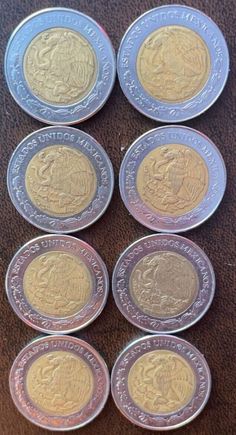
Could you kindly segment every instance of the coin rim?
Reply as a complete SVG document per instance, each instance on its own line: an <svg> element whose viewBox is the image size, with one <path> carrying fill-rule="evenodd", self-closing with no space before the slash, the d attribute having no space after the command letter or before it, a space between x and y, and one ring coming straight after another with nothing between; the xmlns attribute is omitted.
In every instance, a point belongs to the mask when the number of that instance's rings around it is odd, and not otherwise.
<svg viewBox="0 0 236 435"><path fill-rule="evenodd" d="M4 73L9 92L16 103L23 111L33 118L49 125L55 125L53 126L62 125L67 126L77 124L87 120L98 112L106 103L110 96L116 80L116 57L114 48L109 36L103 27L98 22L88 15L72 8L60 7L50 7L48 8L44 8L32 13L26 17L16 26L7 42L4 59ZM8 70L8 55L12 41L17 33L27 22L41 14L54 11L57 12L69 12L81 16L91 22L97 27L98 31L102 33L106 38L111 50L111 63L113 68L113 72L110 85L103 99L97 107L91 112L81 118L80 117L72 121L64 121L64 114L59 121L53 121L49 120L45 117L39 116L21 105L21 101L17 99L13 91L10 82ZM27 82L27 87L28 91L34 100L41 101L43 100L37 98L32 92ZM54 107L65 107L65 105L57 105L44 102L47 106ZM96 83L96 81L87 96L82 99L81 102L86 98L88 98ZM99 71L99 64L96 51L93 45L93 49L95 53ZM79 103L77 102L67 106L72 106Z"/></svg>
<svg viewBox="0 0 236 435"><path fill-rule="evenodd" d="M62 335L59 334L51 336L43 336L37 337L32 340L26 345L20 351L15 358L11 366L9 374L9 387L12 400L18 411L29 421L35 425L42 428L59 432L60 431L68 431L81 428L92 422L97 416L101 413L105 406L110 392L110 377L108 367L105 361L98 351L94 347L84 340L80 338L72 336L66 335ZM97 410L92 416L92 417L85 422L83 422L80 424L66 428L56 428L38 423L36 423L34 419L29 417L25 414L23 409L19 406L16 398L17 396L14 392L14 383L11 379L13 376L16 364L18 360L33 344L43 342L43 341L52 340L64 340L68 339L76 342L88 350L95 355L97 359L100 363L103 368L105 382L102 383L105 385L104 392L104 396L103 400ZM71 350L65 349L69 352ZM33 406L37 408L34 404Z"/></svg>
<svg viewBox="0 0 236 435"><path fill-rule="evenodd" d="M170 233L176 234L191 230L201 225L211 217L215 212L223 199L225 193L227 182L227 175L225 163L222 155L220 151L211 139L203 133L193 128L177 124L170 124L170 125L158 127L147 131L134 140L126 151L121 163L119 173L119 189L121 198L126 208L135 220L145 227L157 232ZM138 142L141 142L147 136L163 130L173 129L171 128L187 130L189 133L193 133L198 135L208 142L211 148L218 156L222 166L222 171L224 178L221 182L219 199L209 211L204 218L200 217L196 223L192 224L185 224L185 226L181 228L176 227L180 224L172 224L172 226L166 229L161 226L161 224L154 225L144 222L138 215L134 214L133 209L126 196L125 179L125 167L130 155L135 148ZM205 195L202 201L198 205L188 212L178 216L179 217L189 214L204 201ZM189 145L182 144L192 149L193 149L203 158L197 149ZM154 215L158 217L161 213L156 213L146 206L152 213ZM203 159L208 169L208 162L204 159ZM211 180L209 176L208 188ZM140 201L144 204L141 198ZM168 214L163 215L168 217ZM165 145L164 143L159 146ZM139 197L138 191L137 193Z"/></svg>
<svg viewBox="0 0 236 435"><path fill-rule="evenodd" d="M174 336L167 334L156 334L152 335L147 335L138 338L128 344L119 354L116 359L111 372L111 394L114 402L117 408L125 418L133 424L140 427L151 430L156 431L165 431L177 429L186 425L192 421L202 412L206 405L209 399L211 391L212 385L212 379L210 369L208 364L204 356L193 344L182 338ZM176 339L184 344L186 344L196 352L201 358L204 364L207 374L208 378L208 382L206 394L205 398L202 404L193 415L186 420L174 425L165 427L155 427L147 425L127 415L116 399L115 394L116 389L114 385L115 371L118 364L122 358L125 353L134 346L142 342L151 339L149 340L160 338L165 339L169 339L174 340ZM150 348L147 353L153 351ZM142 411L136 404L135 406ZM137 361L138 357L134 360ZM180 355L184 358L182 354ZM159 349L161 350L161 346Z"/></svg>
<svg viewBox="0 0 236 435"><path fill-rule="evenodd" d="M169 335L173 334L178 333L189 328L194 325L206 314L210 307L213 301L215 293L216 283L215 275L213 267L211 262L209 258L205 253L196 243L189 239L185 237L176 234L170 233L159 233L145 236L132 242L120 255L115 265L112 276L112 291L113 297L117 307L121 313L126 319L130 323L141 330L156 335ZM181 327L176 329L166 330L161 329L156 330L151 328L141 326L138 321L132 317L129 317L125 310L124 310L117 292L116 277L118 267L121 260L126 255L128 251L140 243L147 240L151 240L155 238L166 238L169 236L177 240L181 239L181 241L195 248L200 254L207 263L212 280L211 285L211 289L209 293L209 298L208 302L204 308L196 318L192 321L188 319L188 323ZM173 318L184 316L191 308L194 303L194 301L185 311L178 315L165 318L165 319L156 317L161 323L166 319ZM133 306L137 307L137 308L141 313L142 311L134 302L131 297L129 292L127 292L129 298ZM143 314L150 319L155 318L155 317L148 314L143 312ZM191 263L195 270L197 272L195 264ZM198 290L197 297L198 297L200 288ZM172 252L171 247L168 251ZM134 268L137 263L135 263L133 267ZM142 258L148 254L146 253ZM181 253L178 254L182 255Z"/></svg>
<svg viewBox="0 0 236 435"><path fill-rule="evenodd" d="M114 190L114 171L112 163L106 150L95 138L86 132L77 128L65 125L55 125L41 128L32 132L22 139L12 153L8 164L7 173L7 187L9 196L13 205L19 214L29 223L35 227L48 233L61 234L70 234L87 228L99 220L106 211L111 201ZM83 136L88 140L95 144L99 152L103 155L107 165L107 169L109 170L110 182L108 186L109 192L106 203L104 205L99 214L94 217L91 222L75 227L77 228L59 230L59 229L44 226L46 225L36 223L27 215L15 199L15 197L12 192L11 179L11 165L20 148L24 143L28 141L36 135L52 130L59 129L62 133L64 129L69 129L73 135L73 133L77 135L81 134ZM31 200L24 185L25 193L33 209L42 213L51 219L58 219L61 223L75 216L78 216L88 208L96 197L97 187L96 190L95 195L86 208L79 213L73 215L60 217L61 216L51 216L45 212L42 212ZM98 166L95 167L90 157L83 153L83 150L78 149L73 142L69 145L74 149L77 149L85 155L93 166L97 177L97 170ZM46 148L51 145L48 144L44 147ZM35 151L31 158L36 155ZM23 175L25 179L25 171Z"/></svg>
<svg viewBox="0 0 236 435"><path fill-rule="evenodd" d="M93 322L102 312L107 302L109 292L109 288L110 284L108 271L105 263L103 260L93 247L83 240L77 238L69 235L61 234L48 234L39 236L30 240L20 247L14 255L12 259L9 264L6 274L5 281L5 289L7 296L8 301L10 305L17 317L21 320L28 326L35 330L48 334L54 337L57 335L65 336L76 331L79 331L85 328ZM90 319L78 326L67 329L59 330L54 331L47 328L36 325L20 311L19 312L18 307L15 302L11 297L12 292L9 283L9 276L11 272L12 266L16 260L21 251L23 251L30 243L39 241L43 239L51 239L59 237L66 238L78 244L82 244L88 251L92 252L95 257L98 258L100 265L104 275L104 294L102 302L99 308ZM33 307L34 312L45 318L51 319L52 317L48 315L41 313ZM21 285L20 292L24 297L26 301L27 300L24 293L23 285L22 287ZM81 311L82 311L84 307L76 313L71 316L65 316L68 317L73 317ZM63 317L59 317L53 318L54 321L63 319ZM91 299L92 302L94 289L93 288ZM93 271L89 270L92 276ZM30 306L32 305L27 301ZM42 323L42 320L39 321Z"/></svg>
<svg viewBox="0 0 236 435"><path fill-rule="evenodd" d="M201 10L184 4L175 4L162 5L151 9L145 12L135 19L129 26L125 32L121 40L117 54L117 73L119 81L120 86L124 95L129 102L135 109L148 118L152 119L159 122L172 124L173 122L178 123L184 122L195 118L201 115L207 111L217 100L220 96L224 89L227 82L230 70L230 62L229 51L227 43L223 33L215 21ZM196 14L197 13L203 15L203 17L211 22L211 23L217 30L225 43L225 63L227 63L227 73L226 73L221 87L218 92L208 105L199 110L192 116L187 116L187 111L185 116L180 117L177 119L170 119L160 116L151 114L146 112L136 105L135 102L126 91L126 86L122 82L122 78L123 76L120 69L120 63L121 53L122 47L129 33L136 24L143 18L147 15L157 10L170 8L171 7L175 7L181 9L185 8L191 11ZM209 76L202 90L203 90L211 76L211 69ZM199 91L195 96L185 102L190 101L195 99L199 93ZM204 41L208 49L209 49L208 44ZM157 100L158 104L162 100ZM174 105L178 103L176 103L168 103Z"/></svg>

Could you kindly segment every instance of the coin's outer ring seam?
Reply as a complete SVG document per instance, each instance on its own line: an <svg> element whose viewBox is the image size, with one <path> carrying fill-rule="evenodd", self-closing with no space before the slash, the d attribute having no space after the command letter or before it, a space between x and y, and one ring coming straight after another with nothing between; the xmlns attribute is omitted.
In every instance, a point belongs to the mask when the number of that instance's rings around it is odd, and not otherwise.
<svg viewBox="0 0 236 435"><path fill-rule="evenodd" d="M51 233L64 234L68 234L85 229L96 222L106 211L111 201L114 189L114 170L110 159L106 151L97 140L87 133L81 130L67 126L51 126L43 128L31 133L21 141L13 152L8 165L7 174L7 186L9 195L13 204L22 217L32 225L44 231ZM77 140L81 137L93 145L101 155L109 177L105 205L104 203L103 208L100 204L100 212L97 214L96 210L89 211L94 201L99 201L99 188L104 186L99 186L98 181L95 195L91 203L83 210L78 214L67 217L53 217L40 211L31 201L27 193L24 180L20 186L26 199L22 204L15 192L15 188L12 184L12 175L11 177L12 166L21 150L29 141L40 135L51 131L64 133L65 131L76 136ZM76 143L67 142L63 140L56 140L56 142L60 142L64 145L77 149L85 155L93 165L97 177L101 176L101 172L95 158L80 145L76 146ZM29 203L32 211L29 217L24 209L26 204L28 209ZM79 219L77 224L74 223L72 229L69 221L72 219ZM33 154L29 149L29 160L35 155L37 151ZM23 174L19 170L19 177L24 178L26 167ZM42 223L36 219L40 215ZM53 145L51 141L44 146ZM85 212L89 215L83 219ZM84 220L85 221L81 226L80 222ZM45 220L49 221L45 225Z"/></svg>
<svg viewBox="0 0 236 435"><path fill-rule="evenodd" d="M171 126L165 126L150 130L135 140L126 153L121 164L120 171L119 179L120 191L122 199L126 207L130 212L134 218L147 227L155 231L160 231L172 233L181 232L194 228L200 225L212 215L218 207L223 197L225 191L226 185L226 170L224 161L221 154L218 149L215 145L207 136L200 132L189 127L181 126L169 125ZM172 128L185 130L191 132L196 135L206 140L216 154L222 167L222 171L224 179L224 183L220 198L213 208L212 207L211 213L207 214L205 218L188 227L178 228L170 228L160 227L149 225L139 218L138 213L132 211L132 207L129 205L129 201L126 199L126 195L125 188L122 183L122 180L125 179L124 173L126 165L131 153L135 147L150 135L156 132L157 134L163 130L173 129ZM196 148L192 145L186 144L182 144L188 146L189 146L199 153L204 160L207 165L207 162L204 157L200 153L198 148ZM193 212L194 208L193 210L184 215L185 216ZM167 145L166 143L162 143L158 146ZM148 209L150 213L150 209L146 208ZM152 212L153 216L155 214Z"/></svg>
<svg viewBox="0 0 236 435"><path fill-rule="evenodd" d="M48 235L40 236L31 240L23 245L15 254L12 259L8 267L5 280L5 286L8 299L11 306L17 315L22 320L28 325L35 329L48 334L65 334L73 332L84 328L94 321L98 317L102 311L106 303L108 297L109 289L109 279L108 272L106 266L104 262L98 253L87 243L80 239L70 236L65 235L65 236L56 235ZM34 324L25 317L17 307L13 299L12 303L12 293L9 292L11 287L8 283L10 278L9 277L13 265L19 255L22 252L32 244L42 240L49 240L58 239L59 236L61 240L74 242L78 245L80 245L86 249L91 252L98 261L99 265L101 266L101 270L104 276L104 286L103 284L104 292L102 302L99 308L93 316L85 322L80 325L64 331L58 330L55 331L44 328ZM50 248L44 252L52 252L53 248ZM90 270L92 276L92 280L94 281L93 272L94 271ZM60 249L57 246L55 249L56 250ZM59 322L54 319L56 324ZM38 314L36 310L32 311ZM46 320L47 320L47 316L44 316ZM23 290L20 291L24 294ZM70 317L75 317L76 313L75 315ZM76 254L73 252L74 256ZM26 303L30 306L28 302Z"/></svg>
<svg viewBox="0 0 236 435"><path fill-rule="evenodd" d="M119 82L125 96L128 100L130 104L134 106L143 115L160 122L169 123L186 121L194 118L202 114L212 106L222 93L227 81L230 69L229 51L223 34L217 24L203 12L195 8L184 5L175 4L171 5L165 5L154 8L146 12L140 16L129 26L121 40L117 55L117 69ZM190 102L194 102L199 95L203 95L211 78L213 78L211 71L207 81L201 91L193 97L181 103L168 103L153 99L144 89L141 85L137 76L134 64L134 58L132 55L132 64L131 66L134 79L131 86L136 85L137 89L137 95L132 95L127 89L129 84L123 76L122 72L121 61L122 52L126 40L131 32L140 21L142 26L142 20L147 16L162 10L174 9L174 8L186 10L195 14L201 18L205 18L217 33L224 48L224 58L225 74L220 89L217 91L215 96L204 106L190 115L189 112L190 107L189 106ZM145 98L145 105L143 109L136 101L141 92ZM177 110L181 112L183 104L186 104L186 114L182 116L174 115ZM185 23L170 19L170 23L166 23L163 25L184 25ZM198 33L209 48L208 41L202 37L200 32L196 30L194 26L189 25L188 28ZM167 111L169 107L168 117L164 117L161 112ZM160 105L157 115L152 112L153 108L157 109ZM146 108L148 99L149 101L149 109ZM140 48L142 41L142 40L138 48ZM154 27L153 31L158 27Z"/></svg>
<svg viewBox="0 0 236 435"><path fill-rule="evenodd" d="M84 121L94 115L104 106L108 99L114 86L116 75L116 59L115 52L110 39L106 32L94 19L87 15L74 9L61 7L54 7L52 8L43 9L30 15L20 22L11 35L8 41L5 54L4 65L5 78L11 95L17 104L29 115L40 121L50 125L73 125ZM56 120L39 115L32 112L32 107L29 109L23 105L21 99L12 88L10 84L12 80L11 75L8 71L9 67L8 62L8 56L12 47L12 44L18 32L33 19L37 19L38 16L50 13L57 13L62 13L76 14L76 16L88 21L90 25L93 25L102 37L104 41L104 45L106 53L109 58L111 73L109 77L109 86L105 90L100 103L92 109L82 108L85 112L83 116L79 118L79 115L72 120L69 119L65 121L65 113L59 114L59 118ZM53 112L53 109L59 110L66 110L78 106L90 101L92 96L92 103L95 98L93 98L93 92L97 85L97 80L87 96L77 103L65 106L61 105L56 106L40 100L32 93L25 79L21 64L21 73L19 85L24 87L24 89L33 102L33 106L35 111L35 104L42 105L42 109L38 110L43 113L48 110ZM100 55L99 51L89 39L89 35L85 34L81 32L82 36L89 40L95 53L98 65L97 79L101 73L99 63L103 62L102 56ZM64 26L61 27L66 27L73 30L78 31L78 29L73 27ZM46 26L44 30L46 30L51 27ZM100 56L100 61L97 57Z"/></svg>
<svg viewBox="0 0 236 435"><path fill-rule="evenodd" d="M72 236L52 234L37 237L24 244L14 255L8 267L5 280L5 287L8 300L12 308L18 317L25 323L32 328L41 332L53 335L62 334L68 334L83 329L93 322L102 312L106 304L109 292L109 277L106 265L100 256L91 245L80 239L78 239ZM96 293L97 289L96 284L96 280L94 276L94 272L91 265L86 263L86 256L83 260L90 271L93 284L93 291L89 302L77 313L68 317L60 319L59 317L55 318L41 314L34 309L29 303L25 297L22 285L20 287L20 295L23 299L23 303L27 306L27 310L24 309L21 311L13 296L10 280L13 266L21 253L32 245L41 241L54 240L58 240L58 238L64 241L68 241L84 248L93 255L100 267L101 272L103 276L103 292L102 296L98 295L100 302L98 309L94 312L91 304ZM59 328L63 319L63 322L75 323L76 325L72 327L68 327L64 329ZM45 253L55 250L61 250L58 246L54 248L50 247L45 249ZM78 313L83 312L84 310L84 318L81 322L81 318L77 319ZM55 326L47 327L41 326L46 322L50 322ZM27 267L27 262L32 258L29 256L21 268ZM30 309L33 313L27 317L24 313ZM22 268L19 272L19 280L23 280L22 272ZM62 252L72 252L63 247ZM41 246L41 253L39 250L36 256L43 254ZM32 319L32 315L37 316L36 320ZM72 255L80 255L73 251ZM52 329L58 325L57 329Z"/></svg>
<svg viewBox="0 0 236 435"><path fill-rule="evenodd" d="M194 129L180 125L169 125L152 129L143 134L132 143L124 155L120 168L119 175L119 186L121 198L128 210L134 218L143 225L154 231L173 233L181 233L199 226L213 215L223 198L226 188L227 176L225 164L222 156L219 150L213 142L204 134ZM188 133L190 137L198 139L198 141L203 141L211 151L217 160L217 173L215 176L220 184L217 193L217 201L213 202L213 206L207 204L207 199L211 188L213 188L213 181L209 173L209 186L205 196L198 206L186 213L177 217L177 223L167 222L166 219L173 219L166 215L157 214L143 203L138 194L136 184L136 178L139 165L144 157L151 151L157 147L167 145L176 141L175 139L171 140L161 139L158 144L154 143L154 136L167 131L168 135L168 129L170 134L176 130L179 133ZM147 213L151 215L155 219L155 223L150 222L145 218L140 217L140 211L137 211L135 207L130 204L126 186L125 187L127 166L130 161L132 153L137 147L146 142L149 137L153 139L152 143L146 147L145 152L140 153L139 158L135 160L134 183L135 196L139 199L135 202L142 205ZM187 139L182 139L177 141L186 146L191 148L199 154L203 159L209 171L214 170L208 164L207 157L199 147L192 143L188 143ZM199 212L199 207L206 202L206 208L210 211L203 210L204 214ZM195 221L190 225L187 221L191 221L193 212L198 213L194 218ZM182 221L184 217L186 223L179 222L180 218ZM164 216L165 221L162 222Z"/></svg>
<svg viewBox="0 0 236 435"><path fill-rule="evenodd" d="M193 241L182 236L164 233L156 234L149 235L137 240L130 245L122 252L117 261L114 268L112 278L112 292L117 307L121 313L126 319L127 321L140 329L151 334L174 334L189 328L195 324L206 314L212 303L215 293L216 282L214 270L211 261L202 249L196 244ZM157 239L161 240L169 237L175 241L180 241L193 248L199 253L206 263L209 273L211 281L210 282L209 298L204 308L200 313L196 315L194 319L185 323L181 327L169 329L165 329L165 319L152 316L141 311L138 306L136 306L130 295L129 290L127 293L128 301L134 306L137 313L141 316L145 316L146 320L149 319L150 326L144 326L141 321L132 316L132 318L124 308L117 292L117 280L116 275L121 263L128 253L132 251L135 247L149 240ZM143 252L141 257L138 256L137 260L132 266L128 266L124 274L123 278L125 281L125 288L129 289L129 280L127 277L127 271L129 268L133 269L139 260L143 257L159 250L158 248L154 248L147 252ZM176 316L172 316L171 319L180 319L186 315L186 313L190 312L199 295L201 288L199 288L198 295L192 304L181 314ZM150 327L153 320L164 324L161 329ZM168 252L176 252L183 256L191 262L190 258L184 256L184 252L179 252L178 249L175 250L169 247L165 249ZM191 263L198 274L199 275L196 265ZM160 247L161 252L166 248Z"/></svg>
<svg viewBox="0 0 236 435"><path fill-rule="evenodd" d="M9 385L11 396L15 405L20 413L32 423L36 425L45 429L57 431L68 431L80 428L85 426L95 419L98 416L105 406L110 392L110 377L108 368L106 363L102 356L99 354L95 348L85 341L79 338L71 336L58 334L53 336L39 337L32 340L19 352L14 361L10 370L9 377ZM67 340L73 343L81 346L85 348L86 350L91 352L95 357L99 363L103 373L103 380L102 385L106 387L103 392L103 399L97 408L97 411L86 421L74 426L68 427L61 427L57 428L50 426L42 424L39 422L35 423L34 419L26 413L24 411L18 402L18 398L15 393L14 388L14 383L13 379L17 364L21 357L33 346L45 342L52 340ZM91 369L94 376L94 370L91 364ZM70 349L63 349L66 351L70 352ZM71 353L77 354L76 351ZM77 355L81 357L80 353ZM42 354L45 353L41 350ZM24 365L26 366L29 361ZM68 417L64 417L65 420ZM37 353L40 354L40 351ZM89 364L89 362L85 361Z"/></svg>
<svg viewBox="0 0 236 435"><path fill-rule="evenodd" d="M186 425L196 418L201 413L208 401L211 391L212 384L210 368L205 358L197 348L186 340L178 337L167 334L163 335L159 334L149 335L137 339L128 344L126 348L121 351L114 364L111 373L111 393L116 406L123 415L134 424L146 429L150 429L154 431L164 431L176 429ZM203 364L207 377L207 389L205 397L200 407L186 420L170 426L161 427L146 425L125 412L116 391L115 379L117 371L122 360L128 351L143 342L152 341L159 340L171 340L181 345L186 346L198 356ZM151 349L142 349L139 356L135 357L134 362L137 361L137 358L150 351L157 350L171 350L176 352L184 358L186 356L178 350L167 346L158 346ZM151 414L141 411L137 405L135 405L131 398L128 399L132 402L132 406L140 412L144 416L152 416ZM198 373L187 358L186 360L194 371L196 377L198 377ZM128 375L126 366L123 370L124 378L125 380L125 375ZM126 365L132 366L133 362L128 361ZM187 404L183 409L187 406Z"/></svg>

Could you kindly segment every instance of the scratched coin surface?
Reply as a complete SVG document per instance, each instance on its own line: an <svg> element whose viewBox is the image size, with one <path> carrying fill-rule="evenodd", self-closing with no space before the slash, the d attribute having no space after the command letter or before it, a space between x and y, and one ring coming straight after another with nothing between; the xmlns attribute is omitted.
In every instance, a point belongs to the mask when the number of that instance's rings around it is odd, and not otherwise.
<svg viewBox="0 0 236 435"><path fill-rule="evenodd" d="M48 352L35 360L29 368L26 377L26 389L30 398L36 407L50 414L65 416L81 411L87 403L91 400L94 386L93 374L87 363L85 363L81 357L76 356L68 351L58 351Z"/></svg>
<svg viewBox="0 0 236 435"><path fill-rule="evenodd" d="M64 235L46 235L33 239L20 248L13 258L8 268L6 279L6 290L9 302L17 315L27 324L35 329L49 334L68 333L78 330L86 326L96 319L103 309L107 299L109 287L109 281L106 267L101 258L90 245L83 241L73 237Z"/></svg>
<svg viewBox="0 0 236 435"><path fill-rule="evenodd" d="M175 333L185 329L196 323L208 310L214 297L215 285L215 275L210 261L206 255L195 243L181 236L170 234L154 234L135 241L123 252L118 260L114 269L112 283L113 295L117 306L126 319L140 329L153 333Z"/></svg>
<svg viewBox="0 0 236 435"><path fill-rule="evenodd" d="M12 398L19 411L30 421L36 425L46 429L57 431L66 431L82 427L92 421L102 410L107 400L110 388L109 372L103 359L94 348L84 341L75 337L55 335L35 339L24 348L17 356L10 371L9 384Z"/></svg>
<svg viewBox="0 0 236 435"><path fill-rule="evenodd" d="M89 270L83 261L74 255L57 251L52 251L38 256L32 260L25 270L23 280L23 287L25 296L31 306L40 313L55 317L63 317L72 315L78 312L87 304L91 297L92 291L92 278Z"/></svg>
<svg viewBox="0 0 236 435"><path fill-rule="evenodd" d="M106 152L96 140L86 133L71 127L56 126L54 127L47 127L34 132L28 136L18 145L9 162L7 179L9 195L18 212L28 221L35 226L47 232L60 233L69 233L85 228L95 222L104 212L108 206L113 192L114 178L112 165Z"/></svg>
<svg viewBox="0 0 236 435"><path fill-rule="evenodd" d="M43 211L54 216L70 216L81 212L91 203L95 195L97 184L97 179L95 170L89 159L82 153L75 149L60 145L52 145L35 154L28 164L25 175L25 180L26 190L33 204Z"/></svg>
<svg viewBox="0 0 236 435"><path fill-rule="evenodd" d="M202 90L209 76L211 63L209 52L207 46L199 35L195 32L185 27L179 26L163 26L146 38L139 50L137 58L137 73L140 81L143 87L152 97L162 101L167 101L171 103L184 101L191 98Z"/></svg>
<svg viewBox="0 0 236 435"><path fill-rule="evenodd" d="M209 108L215 101L222 91L227 80L229 69L229 56L226 42L218 26L202 12L190 7L182 5L168 5L153 9L140 16L128 29L121 42L118 54L118 73L120 84L124 93L132 105L143 114L158 121L167 122L180 122L195 117Z"/></svg>
<svg viewBox="0 0 236 435"><path fill-rule="evenodd" d="M106 33L93 19L75 10L60 7L41 10L31 15L21 22L10 37L5 54L5 73L8 86L13 97L23 110L37 119L49 124L71 124L80 122L92 116L104 105L110 94L114 83L116 71L114 50Z"/></svg>
<svg viewBox="0 0 236 435"><path fill-rule="evenodd" d="M179 355L172 351L164 350L154 350L145 354L138 358L131 368L128 375L128 388L129 394L137 406L145 412L152 414L165 414L179 411L182 408L193 398L196 386L196 381L194 373L189 364ZM162 372L162 379L160 382L160 375ZM162 389L161 381L164 384ZM177 390L181 388L181 392Z"/></svg>
<svg viewBox="0 0 236 435"><path fill-rule="evenodd" d="M223 159L218 149L205 135L193 129L182 126L170 126L166 127L159 127L144 134L135 141L128 149L123 159L120 170L120 190L121 196L127 208L134 218L147 227L155 231L170 232L182 232L198 226L211 216L217 208L223 197L226 185L226 171Z"/></svg>
<svg viewBox="0 0 236 435"><path fill-rule="evenodd" d="M53 28L42 32L35 37L29 45L24 56L24 72L26 80L33 93L37 95L39 99L44 100L52 104L71 104L75 102L79 103L88 94L95 83L97 72L97 67L95 54L91 45L84 37L77 32L65 30L65 28Z"/></svg>
<svg viewBox="0 0 236 435"><path fill-rule="evenodd" d="M145 336L129 344L122 352L117 359L112 370L111 383L112 395L116 405L123 415L133 423L146 429L165 431L178 428L190 422L202 411L208 400L211 388L211 376L209 367L203 355L190 343L180 338L168 335L155 335L151 336Z"/></svg>
<svg viewBox="0 0 236 435"><path fill-rule="evenodd" d="M208 189L209 183L207 165L197 152L189 147L178 144L171 144L166 146L162 146L151 151L144 158L139 167L137 174L137 189L142 201L155 211L163 214L167 213L174 216L183 214L197 207L204 197Z"/></svg>

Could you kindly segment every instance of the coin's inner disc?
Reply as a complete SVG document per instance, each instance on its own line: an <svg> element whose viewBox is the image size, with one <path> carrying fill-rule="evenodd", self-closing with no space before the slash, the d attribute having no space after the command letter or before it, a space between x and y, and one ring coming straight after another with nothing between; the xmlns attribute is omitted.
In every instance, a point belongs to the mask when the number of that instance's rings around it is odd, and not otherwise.
<svg viewBox="0 0 236 435"><path fill-rule="evenodd" d="M143 355L137 359L130 369L128 376L128 390L131 397L135 404L143 411L153 414L165 414L175 412L186 406L193 396L196 388L196 377L190 365L185 359L175 352L164 350L154 350Z"/></svg>
<svg viewBox="0 0 236 435"><path fill-rule="evenodd" d="M95 83L97 75L97 62L95 53L91 45L80 33L67 28L52 28L44 31L35 36L28 46L25 53L23 65L25 78L27 83L33 94L42 100L52 104L69 105L74 103L78 103L88 95Z"/></svg>
<svg viewBox="0 0 236 435"><path fill-rule="evenodd" d="M25 296L30 305L38 312L44 315L55 317L65 317L73 315L82 309L89 302L92 292L92 278L89 270L83 261L77 257L66 252L56 251L50 251L37 257L30 262L25 271L23 279L23 287Z"/></svg>
<svg viewBox="0 0 236 435"><path fill-rule="evenodd" d="M156 99L172 103L182 102L193 97L200 92L206 83L209 77L211 65L210 55L207 46L201 37L194 31L186 27L173 25L159 28L153 32L145 39L140 48L137 57L136 67L139 80L146 92Z"/></svg>
<svg viewBox="0 0 236 435"><path fill-rule="evenodd" d="M171 144L158 147L148 153L141 162L137 172L136 184L139 195L144 203L151 209L158 213L171 216L179 216L192 210L200 204L208 190L209 178L207 166L202 157L194 150L187 146L179 144Z"/></svg>
<svg viewBox="0 0 236 435"><path fill-rule="evenodd" d="M26 378L26 386L29 397L37 407L48 414L60 416L66 416L81 411L88 403L92 397L94 385L94 380L92 372L87 363L81 358L70 352L64 351L53 351L45 354L36 359L31 365L28 370Z"/></svg>
<svg viewBox="0 0 236 435"><path fill-rule="evenodd" d="M49 215L63 217L71 216L82 212L91 202L95 194L97 186L97 179L95 170L89 159L82 153L76 149L62 145L53 145L45 148L34 155L27 167L25 177L25 185L29 198L36 207Z"/></svg>
<svg viewBox="0 0 236 435"><path fill-rule="evenodd" d="M174 252L164 251L158 251L145 256L136 264L131 273L129 283L130 294L136 306L145 313L152 316L162 318L167 318L179 315L188 309L197 297L199 286L199 281L197 273L191 262L181 255Z"/></svg>

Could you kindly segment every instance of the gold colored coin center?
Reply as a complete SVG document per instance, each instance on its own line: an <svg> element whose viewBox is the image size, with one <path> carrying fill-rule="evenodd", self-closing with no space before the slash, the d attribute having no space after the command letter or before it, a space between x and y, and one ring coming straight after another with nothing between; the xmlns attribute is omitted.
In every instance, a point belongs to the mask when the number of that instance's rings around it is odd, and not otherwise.
<svg viewBox="0 0 236 435"><path fill-rule="evenodd" d="M194 301L198 292L199 282L197 274L192 264L183 256L173 252L168 252L160 251L144 256L135 266L131 273L129 282L130 294L136 305L145 313L154 317L165 318L176 316L180 314L190 307Z"/></svg>
<svg viewBox="0 0 236 435"><path fill-rule="evenodd" d="M25 177L25 186L30 199L34 205L42 211L52 216L68 217L80 213L90 204L95 194L97 185L97 177L93 166L87 157L76 149L61 145L53 145L45 148L34 155L27 167Z"/></svg>
<svg viewBox="0 0 236 435"><path fill-rule="evenodd" d="M26 378L26 386L29 397L38 408L49 414L60 416L66 416L80 411L87 405L91 398L93 393L94 381L92 372L88 364L79 357L67 351L53 351L45 354L36 359L29 368Z"/></svg>
<svg viewBox="0 0 236 435"><path fill-rule="evenodd" d="M194 31L185 27L179 26L164 26L151 33L144 41L139 50L137 58L137 63L136 67L139 80L144 89L155 99L172 103L182 102L193 97L200 92L208 80L211 66L210 54L206 45L202 38Z"/></svg>
<svg viewBox="0 0 236 435"><path fill-rule="evenodd" d="M155 212L166 215L175 216L179 216L189 212L199 205L203 199L208 189L208 170L206 164L200 155L193 149L181 144L171 144L158 147L148 153L142 161L138 169L136 181L137 190L143 202Z"/></svg>
<svg viewBox="0 0 236 435"><path fill-rule="evenodd" d="M94 51L90 43L78 32L65 28L51 28L40 33L31 41L24 55L24 74L27 82L33 93L41 99L52 104L60 104L67 105L80 102L83 98L87 96L95 83L97 74L97 63Z"/></svg>
<svg viewBox="0 0 236 435"><path fill-rule="evenodd" d="M68 253L59 251L51 251L35 258L28 266L25 271L23 279L23 287L25 296L29 303L37 312L54 317L65 317L73 315L82 309L90 299L92 292L92 279L89 270L85 264L77 257Z"/></svg>
<svg viewBox="0 0 236 435"><path fill-rule="evenodd" d="M164 414L176 412L185 406L193 397L196 387L196 380L194 372L188 362L178 354L172 351L162 350L157 350L147 353L138 358L130 369L128 376L128 390L131 397L134 402L142 411L154 414Z"/></svg>

